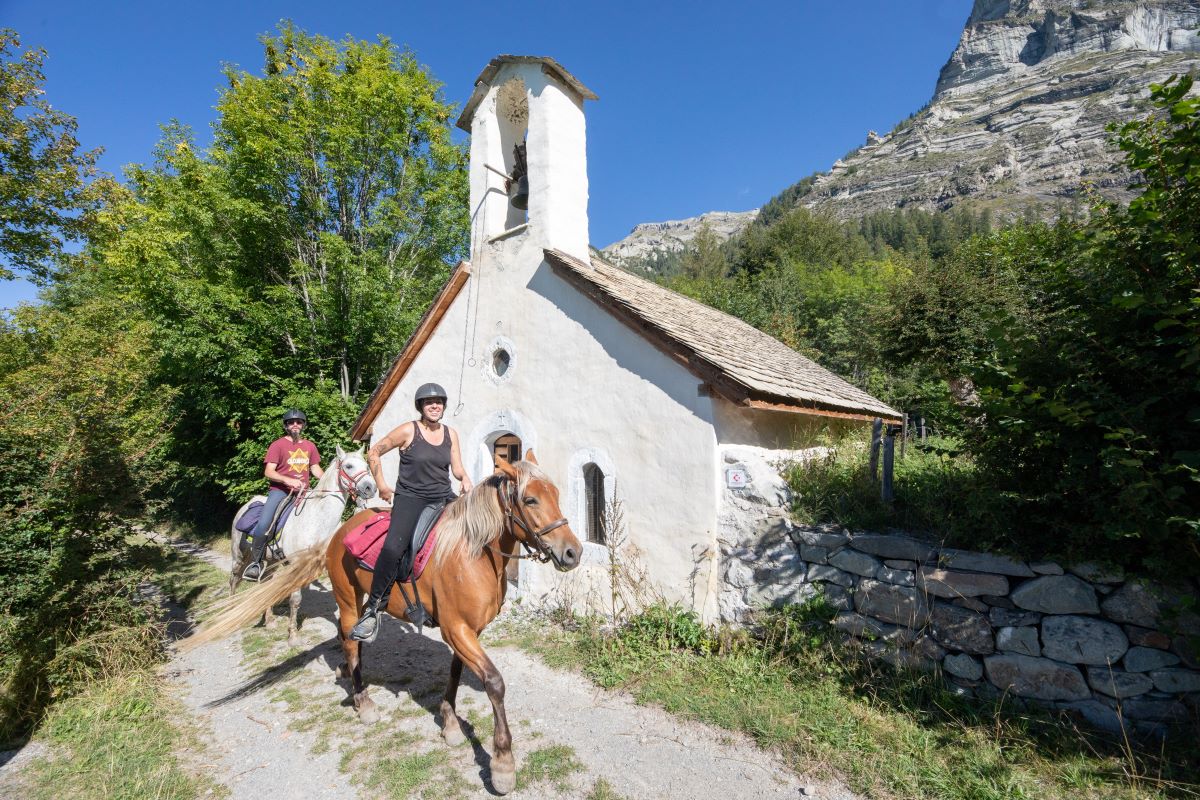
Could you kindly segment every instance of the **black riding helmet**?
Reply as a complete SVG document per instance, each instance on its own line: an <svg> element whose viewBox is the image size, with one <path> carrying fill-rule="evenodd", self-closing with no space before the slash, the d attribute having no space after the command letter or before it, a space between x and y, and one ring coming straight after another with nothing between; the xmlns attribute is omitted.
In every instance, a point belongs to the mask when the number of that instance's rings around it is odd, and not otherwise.
<svg viewBox="0 0 1200 800"><path fill-rule="evenodd" d="M446 404L448 397L446 390L440 385L436 383L426 383L419 387L414 396L414 404L419 413L422 409L422 405L423 401L435 399L441 400L442 404Z"/></svg>
<svg viewBox="0 0 1200 800"><path fill-rule="evenodd" d="M304 412L296 408L292 408L285 412L282 419L282 423L286 432L288 422L295 420L301 420L307 424L307 418Z"/></svg>

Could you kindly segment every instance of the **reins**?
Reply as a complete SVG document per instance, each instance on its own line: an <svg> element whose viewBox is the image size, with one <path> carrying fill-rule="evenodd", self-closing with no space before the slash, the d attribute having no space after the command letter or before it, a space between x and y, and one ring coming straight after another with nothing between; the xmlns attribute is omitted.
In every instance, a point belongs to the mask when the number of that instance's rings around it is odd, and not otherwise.
<svg viewBox="0 0 1200 800"><path fill-rule="evenodd" d="M345 505L349 497L358 498L357 482L365 474L369 474L369 469L365 467L356 473L351 473L346 470L343 459L339 458L336 475L337 479L338 490L331 490L311 489L303 487L290 493L297 496L294 509L292 513L294 517L299 517L307 501L313 497L336 496Z"/></svg>
<svg viewBox="0 0 1200 800"><path fill-rule="evenodd" d="M541 537L556 529L568 524L568 520L562 517L534 530L523 517L523 513L514 510L522 507L517 494L517 487L512 478L505 475L500 477L500 486L498 490L498 498L506 520L506 530L520 542L526 553L506 553L490 544L484 547L505 559L531 559L543 563L553 560L556 566L560 565L559 559ZM514 525L519 527L526 533L525 537L517 536Z"/></svg>

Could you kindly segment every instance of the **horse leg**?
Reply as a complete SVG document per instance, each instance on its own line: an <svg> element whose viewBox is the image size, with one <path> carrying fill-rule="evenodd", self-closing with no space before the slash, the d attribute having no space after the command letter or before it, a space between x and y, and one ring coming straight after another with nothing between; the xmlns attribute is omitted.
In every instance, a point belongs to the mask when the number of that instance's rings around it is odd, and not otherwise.
<svg viewBox="0 0 1200 800"><path fill-rule="evenodd" d="M298 615L301 599L301 591L298 590L290 595L289 600L289 613L288 646L291 648L297 648L300 644L297 634L298 628Z"/></svg>
<svg viewBox="0 0 1200 800"><path fill-rule="evenodd" d="M494 717L493 753L490 766L492 787L498 794L507 794L515 788L515 761L511 748L511 735L507 721L504 703L505 687L503 677L480 645L477 633L465 624L460 624L451 629L443 628L447 642L462 661L479 677L485 688L493 707Z"/></svg>
<svg viewBox="0 0 1200 800"><path fill-rule="evenodd" d="M463 662L456 653L452 659L447 686L440 707L440 712L442 719L442 735L447 744L453 747L459 745L465 740L456 711L456 698L462 672Z"/></svg>
<svg viewBox="0 0 1200 800"><path fill-rule="evenodd" d="M345 662L339 669L339 677L349 677L351 681L353 702L360 721L365 724L372 724L378 720L377 708L370 698L362 677L362 643L350 639L349 634L359 617L361 597L342 597L339 592L338 580L333 580L336 600L339 608L339 637L342 646Z"/></svg>

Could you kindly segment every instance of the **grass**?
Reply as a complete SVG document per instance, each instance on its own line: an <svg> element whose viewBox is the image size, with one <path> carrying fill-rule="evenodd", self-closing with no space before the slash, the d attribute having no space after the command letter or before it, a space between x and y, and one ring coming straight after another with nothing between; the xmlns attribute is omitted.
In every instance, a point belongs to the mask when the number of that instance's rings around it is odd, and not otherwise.
<svg viewBox="0 0 1200 800"><path fill-rule="evenodd" d="M651 609L660 619L610 635L584 620L574 631L537 632L523 643L553 665L580 669L601 686L630 690L640 702L656 704L675 714L752 735L762 746L777 748L799 773L837 775L854 790L874 798L937 798L941 800L1175 798L1198 797L1196 753L1175 744L1166 749L1143 753L1095 734L1082 732L1049 715L1019 710L1004 700L990 706L973 705L955 695L934 675L897 672L886 666L864 662L841 647L814 609L790 609L763 620L763 638L722 652L715 636L707 646L683 648L678 638L663 634L662 618L687 614Z"/></svg>
<svg viewBox="0 0 1200 800"><path fill-rule="evenodd" d="M592 789L586 796L586 800L627 800L624 796L617 793L607 781L602 778L596 780Z"/></svg>
<svg viewBox="0 0 1200 800"><path fill-rule="evenodd" d="M565 791L569 788L569 778L584 769L584 765L577 759L573 748L563 745L552 745L529 752L524 758L523 763L517 773L517 786L525 788L539 782L551 781L558 790Z"/></svg>

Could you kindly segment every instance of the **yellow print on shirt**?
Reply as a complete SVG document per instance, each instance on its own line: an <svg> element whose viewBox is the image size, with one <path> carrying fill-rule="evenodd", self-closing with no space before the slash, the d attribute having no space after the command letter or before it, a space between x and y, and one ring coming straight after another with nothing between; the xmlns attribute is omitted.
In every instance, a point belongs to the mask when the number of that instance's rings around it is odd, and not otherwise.
<svg viewBox="0 0 1200 800"><path fill-rule="evenodd" d="M289 452L287 463L289 469L296 475L301 475L305 473L309 466L310 459L308 454L303 447Z"/></svg>

